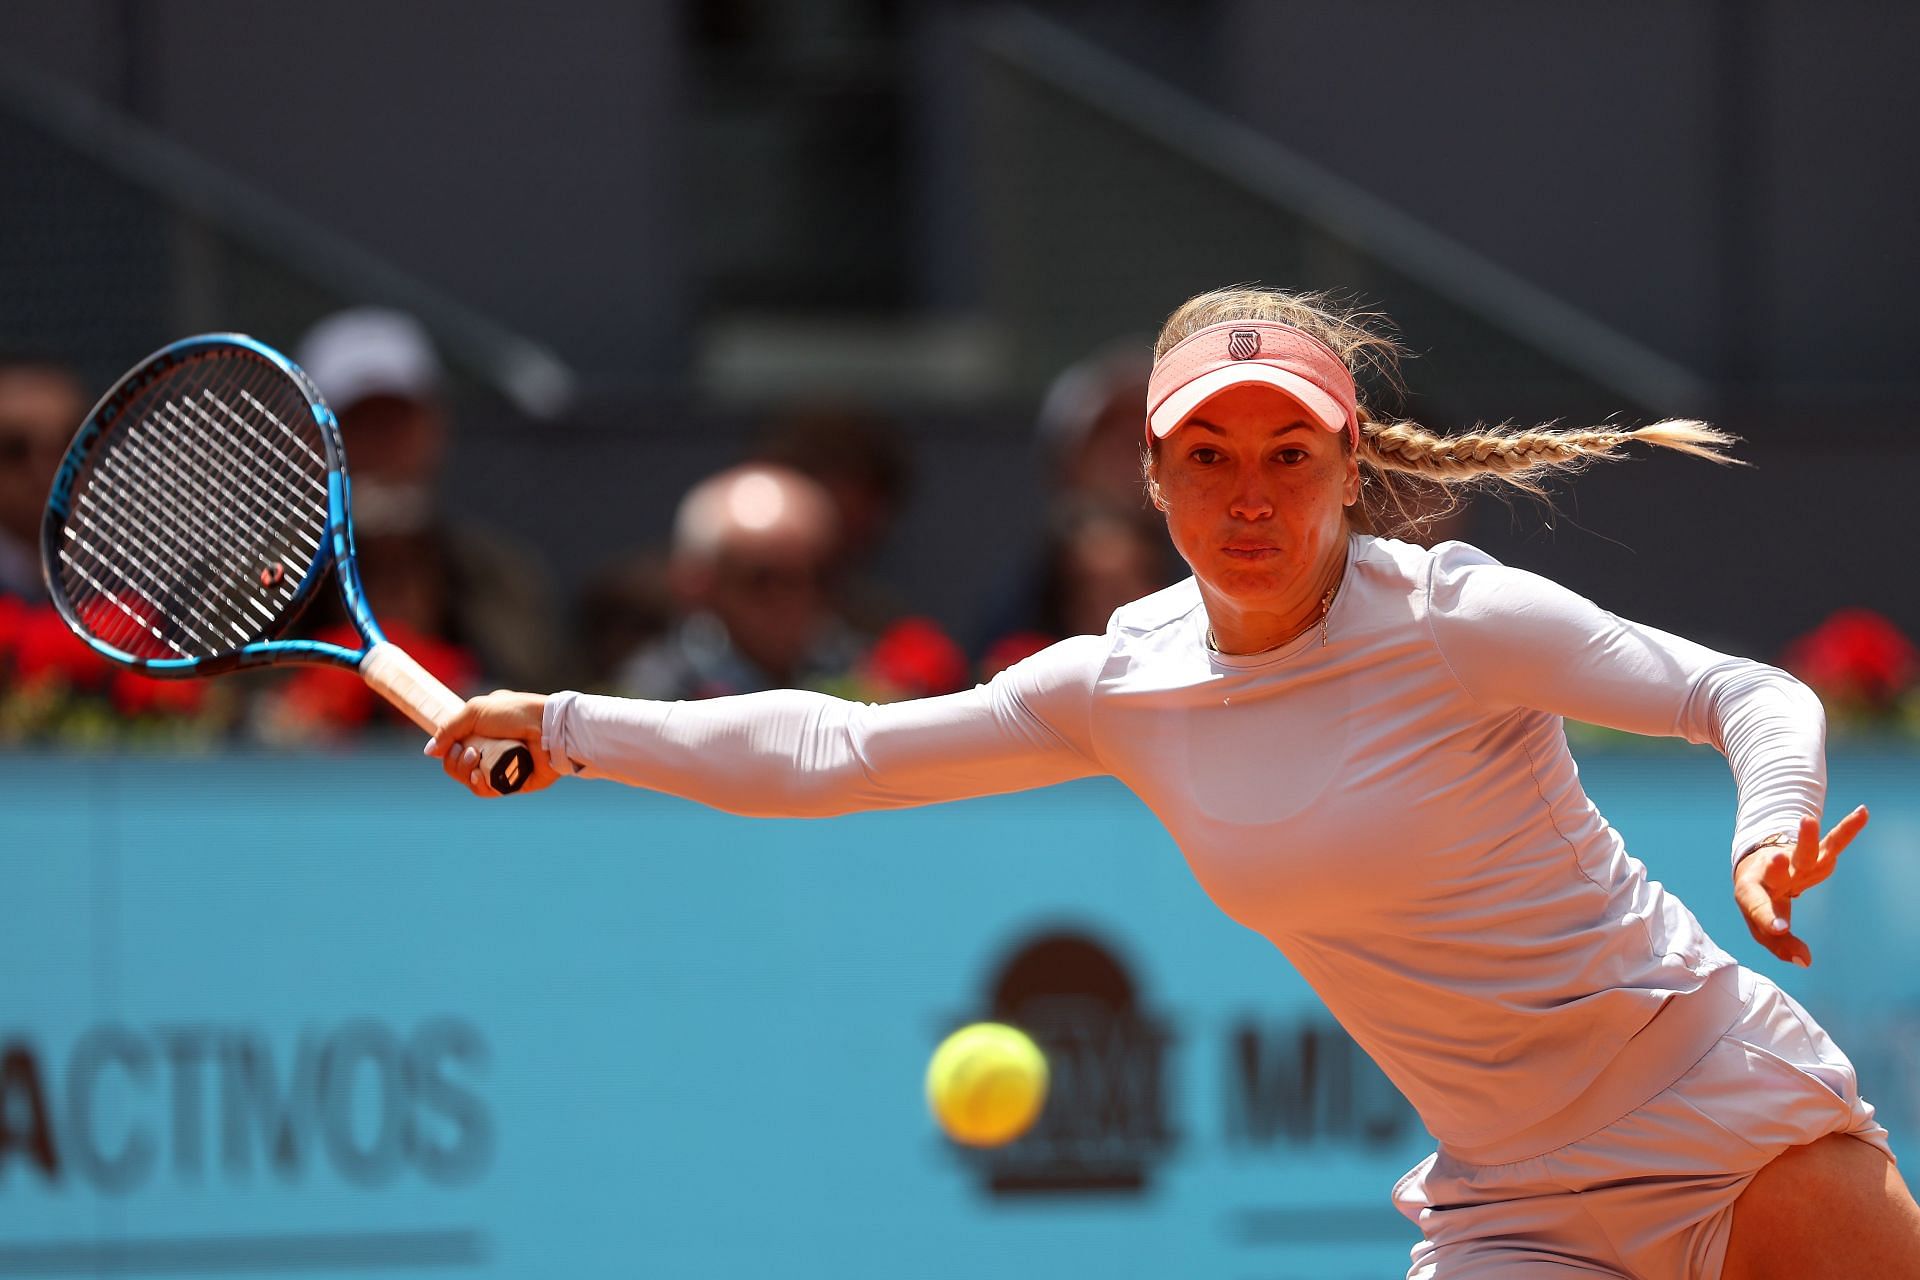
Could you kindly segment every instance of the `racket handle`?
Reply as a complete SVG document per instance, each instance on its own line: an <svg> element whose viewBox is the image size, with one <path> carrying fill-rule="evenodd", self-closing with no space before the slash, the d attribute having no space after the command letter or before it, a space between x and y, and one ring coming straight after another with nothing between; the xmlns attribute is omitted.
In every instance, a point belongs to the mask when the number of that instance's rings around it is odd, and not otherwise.
<svg viewBox="0 0 1920 1280"><path fill-rule="evenodd" d="M369 686L406 714L417 725L431 735L455 717L465 704L461 699L397 645L385 640L369 648L358 669ZM533 760L528 746L519 741L474 737L465 742L480 753L480 768L498 794L516 793L533 774Z"/></svg>

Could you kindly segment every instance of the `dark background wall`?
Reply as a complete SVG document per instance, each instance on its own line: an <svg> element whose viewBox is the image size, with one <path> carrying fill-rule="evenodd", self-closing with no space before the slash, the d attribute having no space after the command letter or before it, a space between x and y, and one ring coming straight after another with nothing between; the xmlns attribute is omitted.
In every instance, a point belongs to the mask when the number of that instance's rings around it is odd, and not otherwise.
<svg viewBox="0 0 1920 1280"><path fill-rule="evenodd" d="M569 585L609 553L661 537L684 485L731 458L759 422L793 403L869 398L909 435L919 470L918 494L881 566L909 602L959 627L983 605L1037 528L1040 482L1027 434L1041 387L1010 355L1045 339L991 296L1008 263L990 202L1007 191L984 102L1006 60L980 51L1002 8L953 0L653 3L253 5L234 0L20 0L0 18L0 53L122 111L478 313L549 345L583 375L588 392L565 419L533 426L484 393L465 404L455 497L541 548ZM1747 438L1743 472L1668 457L1596 471L1578 482L1550 527L1533 508L1481 504L1469 534L1499 556L1551 573L1621 612L1763 656L1840 604L1869 603L1920 632L1920 606L1903 587L1914 363L1920 120L1905 63L1920 40L1920 10L1888 4L1617 0L1582 5L1226 0L1181 7L1060 2L1034 6L1073 40L1121 60L1216 120L1255 131L1705 381L1705 404L1647 404L1626 393L1563 399L1498 392L1444 406L1449 419L1702 410ZM1112 335L1150 332L1165 306L1244 261L1200 252L1178 186L1148 209L1074 173L1011 211L1012 224L1097 227L1098 259L1048 258L1050 293L1084 299ZM1413 382L1488 359L1475 331L1382 284L1374 302L1409 319ZM854 334L839 382L748 381L841 327ZM1288 262L1315 260L1338 281L1344 257L1271 256L1246 271L1285 285ZM971 374L940 380L914 371L958 351ZM0 174L10 204L59 199ZM744 367L715 356L747 326Z"/></svg>
<svg viewBox="0 0 1920 1280"><path fill-rule="evenodd" d="M1908 403L1920 379L1910 355L1914 330L1909 301L1920 282L1920 252L1913 235L1920 199L1920 102L1907 66L1920 33L1920 9L1865 0L1815 5L1775 1L1673 4L1626 0L1572 6L1501 3L1437 6L1392 0L1363 4L1238 2L1222 20L1220 97L1241 115L1318 161L1416 212L1430 224L1718 381L1731 401L1762 412L1786 403Z"/></svg>
<svg viewBox="0 0 1920 1280"><path fill-rule="evenodd" d="M535 7L509 0L430 0L401 4L356 0L322 6L257 5L238 0L186 0L182 3L28 0L0 19L0 50L57 75L490 317L548 342L597 380L644 385L678 377L686 364L683 182L679 9L667 3L565 3Z"/></svg>

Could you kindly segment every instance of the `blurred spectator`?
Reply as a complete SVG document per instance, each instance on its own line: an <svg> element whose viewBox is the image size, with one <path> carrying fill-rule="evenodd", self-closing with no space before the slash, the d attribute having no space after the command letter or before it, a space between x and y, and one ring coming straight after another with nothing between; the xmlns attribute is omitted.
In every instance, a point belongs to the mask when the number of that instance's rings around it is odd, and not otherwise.
<svg viewBox="0 0 1920 1280"><path fill-rule="evenodd" d="M1162 549L1163 526L1155 514L1084 501L1056 512L1043 589L1041 623L1058 637L1103 633L1114 609L1159 589L1169 583L1169 567Z"/></svg>
<svg viewBox="0 0 1920 1280"><path fill-rule="evenodd" d="M405 313L371 307L346 310L320 321L302 340L295 354L339 419L350 472L357 560L369 602L384 631L450 687L464 693L491 686L548 687L558 674L556 628L549 584L537 560L497 534L445 515L438 490L449 434L443 368L424 327ZM350 732L375 722L406 724L348 673L317 667L303 672L267 697L259 726L271 739L304 738ZM307 622L314 637L348 639L349 625L335 596L331 591L318 597Z"/></svg>
<svg viewBox="0 0 1920 1280"><path fill-rule="evenodd" d="M615 687L622 667L643 647L667 633L675 622L675 610L665 555L651 548L614 561L598 569L582 587L574 612L576 652L581 663L576 686L590 691Z"/></svg>
<svg viewBox="0 0 1920 1280"><path fill-rule="evenodd" d="M1053 492L1093 498L1118 508L1146 508L1142 464L1148 379L1151 369L1151 344L1145 339L1117 340L1058 374L1044 398L1036 426L1038 440L1049 466Z"/></svg>
<svg viewBox="0 0 1920 1280"><path fill-rule="evenodd" d="M754 451L754 459L798 471L822 485L837 509L839 536L834 587L839 610L857 627L876 632L904 610L898 596L874 579L871 566L908 497L911 481L909 458L894 425L859 410L820 408L797 413L773 424Z"/></svg>
<svg viewBox="0 0 1920 1280"><path fill-rule="evenodd" d="M1163 522L1147 502L1142 471L1147 384L1151 366L1151 345L1143 339L1115 341L1058 374L1044 398L1035 428L1049 491L1049 523L1041 548L993 593L981 623L972 634L972 649L984 659L997 650L987 668L1006 666L1007 642L1017 636L1058 638L1071 633L1060 606L1062 531L1100 511L1114 521L1133 522L1130 546L1151 548L1150 570L1136 579L1145 594L1176 581L1185 571L1166 536ZM1092 631L1104 629L1104 613Z"/></svg>
<svg viewBox="0 0 1920 1280"><path fill-rule="evenodd" d="M1159 589L1173 580L1161 524L1154 512L1115 507L1095 499L1078 499L1057 507L1049 530L1032 625L1002 634L989 644L982 658L983 679L1063 637L1103 633L1114 609Z"/></svg>
<svg viewBox="0 0 1920 1280"><path fill-rule="evenodd" d="M39 553L39 536L43 513L58 463L89 407L85 391L77 375L56 360L0 357L0 594L37 602L46 598Z"/></svg>
<svg viewBox="0 0 1920 1280"><path fill-rule="evenodd" d="M671 700L702 698L782 687L816 687L848 675L862 654L861 638L834 609L829 583L839 545L836 513L830 495L819 484L788 468L752 463L712 476L689 491L677 510L667 577L684 617L670 632L644 647L624 668L618 687L631 696Z"/></svg>
<svg viewBox="0 0 1920 1280"><path fill-rule="evenodd" d="M376 617L471 653L481 680L521 687L542 687L551 680L557 657L549 584L535 559L497 534L445 516L438 489L449 432L442 366L422 325L403 313L363 307L336 314L315 326L302 341L297 356L339 418L351 473L355 537L361 574Z"/></svg>

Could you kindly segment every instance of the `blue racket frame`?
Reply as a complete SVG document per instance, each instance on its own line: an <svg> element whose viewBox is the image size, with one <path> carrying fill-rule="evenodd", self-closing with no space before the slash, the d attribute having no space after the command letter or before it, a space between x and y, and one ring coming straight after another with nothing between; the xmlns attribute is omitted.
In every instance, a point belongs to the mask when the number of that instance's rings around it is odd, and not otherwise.
<svg viewBox="0 0 1920 1280"><path fill-rule="evenodd" d="M350 517L348 476L338 422L307 374L289 358L262 342L239 333L208 333L176 341L153 353L120 379L87 414L59 465L43 519L41 537L42 568L53 604L71 629L103 657L149 676L164 678L196 678L236 669L282 663L322 664L357 670L366 652L324 642L276 638L299 619L332 568L337 577L351 622L369 647L386 640L367 604L357 568ZM76 482L85 474L109 429L129 403L155 379L193 357L235 348L261 357L287 375L306 400L323 440L327 469L327 533L295 592L272 627L236 650L207 658L141 658L99 641L89 633L58 586L58 553Z"/></svg>

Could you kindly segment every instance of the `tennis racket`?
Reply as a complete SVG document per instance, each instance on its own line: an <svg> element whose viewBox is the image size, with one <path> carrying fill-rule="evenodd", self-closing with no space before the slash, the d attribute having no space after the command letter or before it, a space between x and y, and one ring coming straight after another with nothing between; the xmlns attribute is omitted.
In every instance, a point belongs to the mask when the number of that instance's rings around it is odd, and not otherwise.
<svg viewBox="0 0 1920 1280"><path fill-rule="evenodd" d="M43 569L53 602L68 625L100 655L151 677L206 677L241 667L322 663L352 670L429 734L453 718L464 702L382 634L365 598L355 560L345 459L336 419L304 372L272 348L240 334L208 334L172 343L150 356L119 380L83 421L56 474L41 529ZM359 648L284 637L330 571L363 645ZM484 774L498 793L516 792L533 775L531 752L520 742L474 739Z"/></svg>

